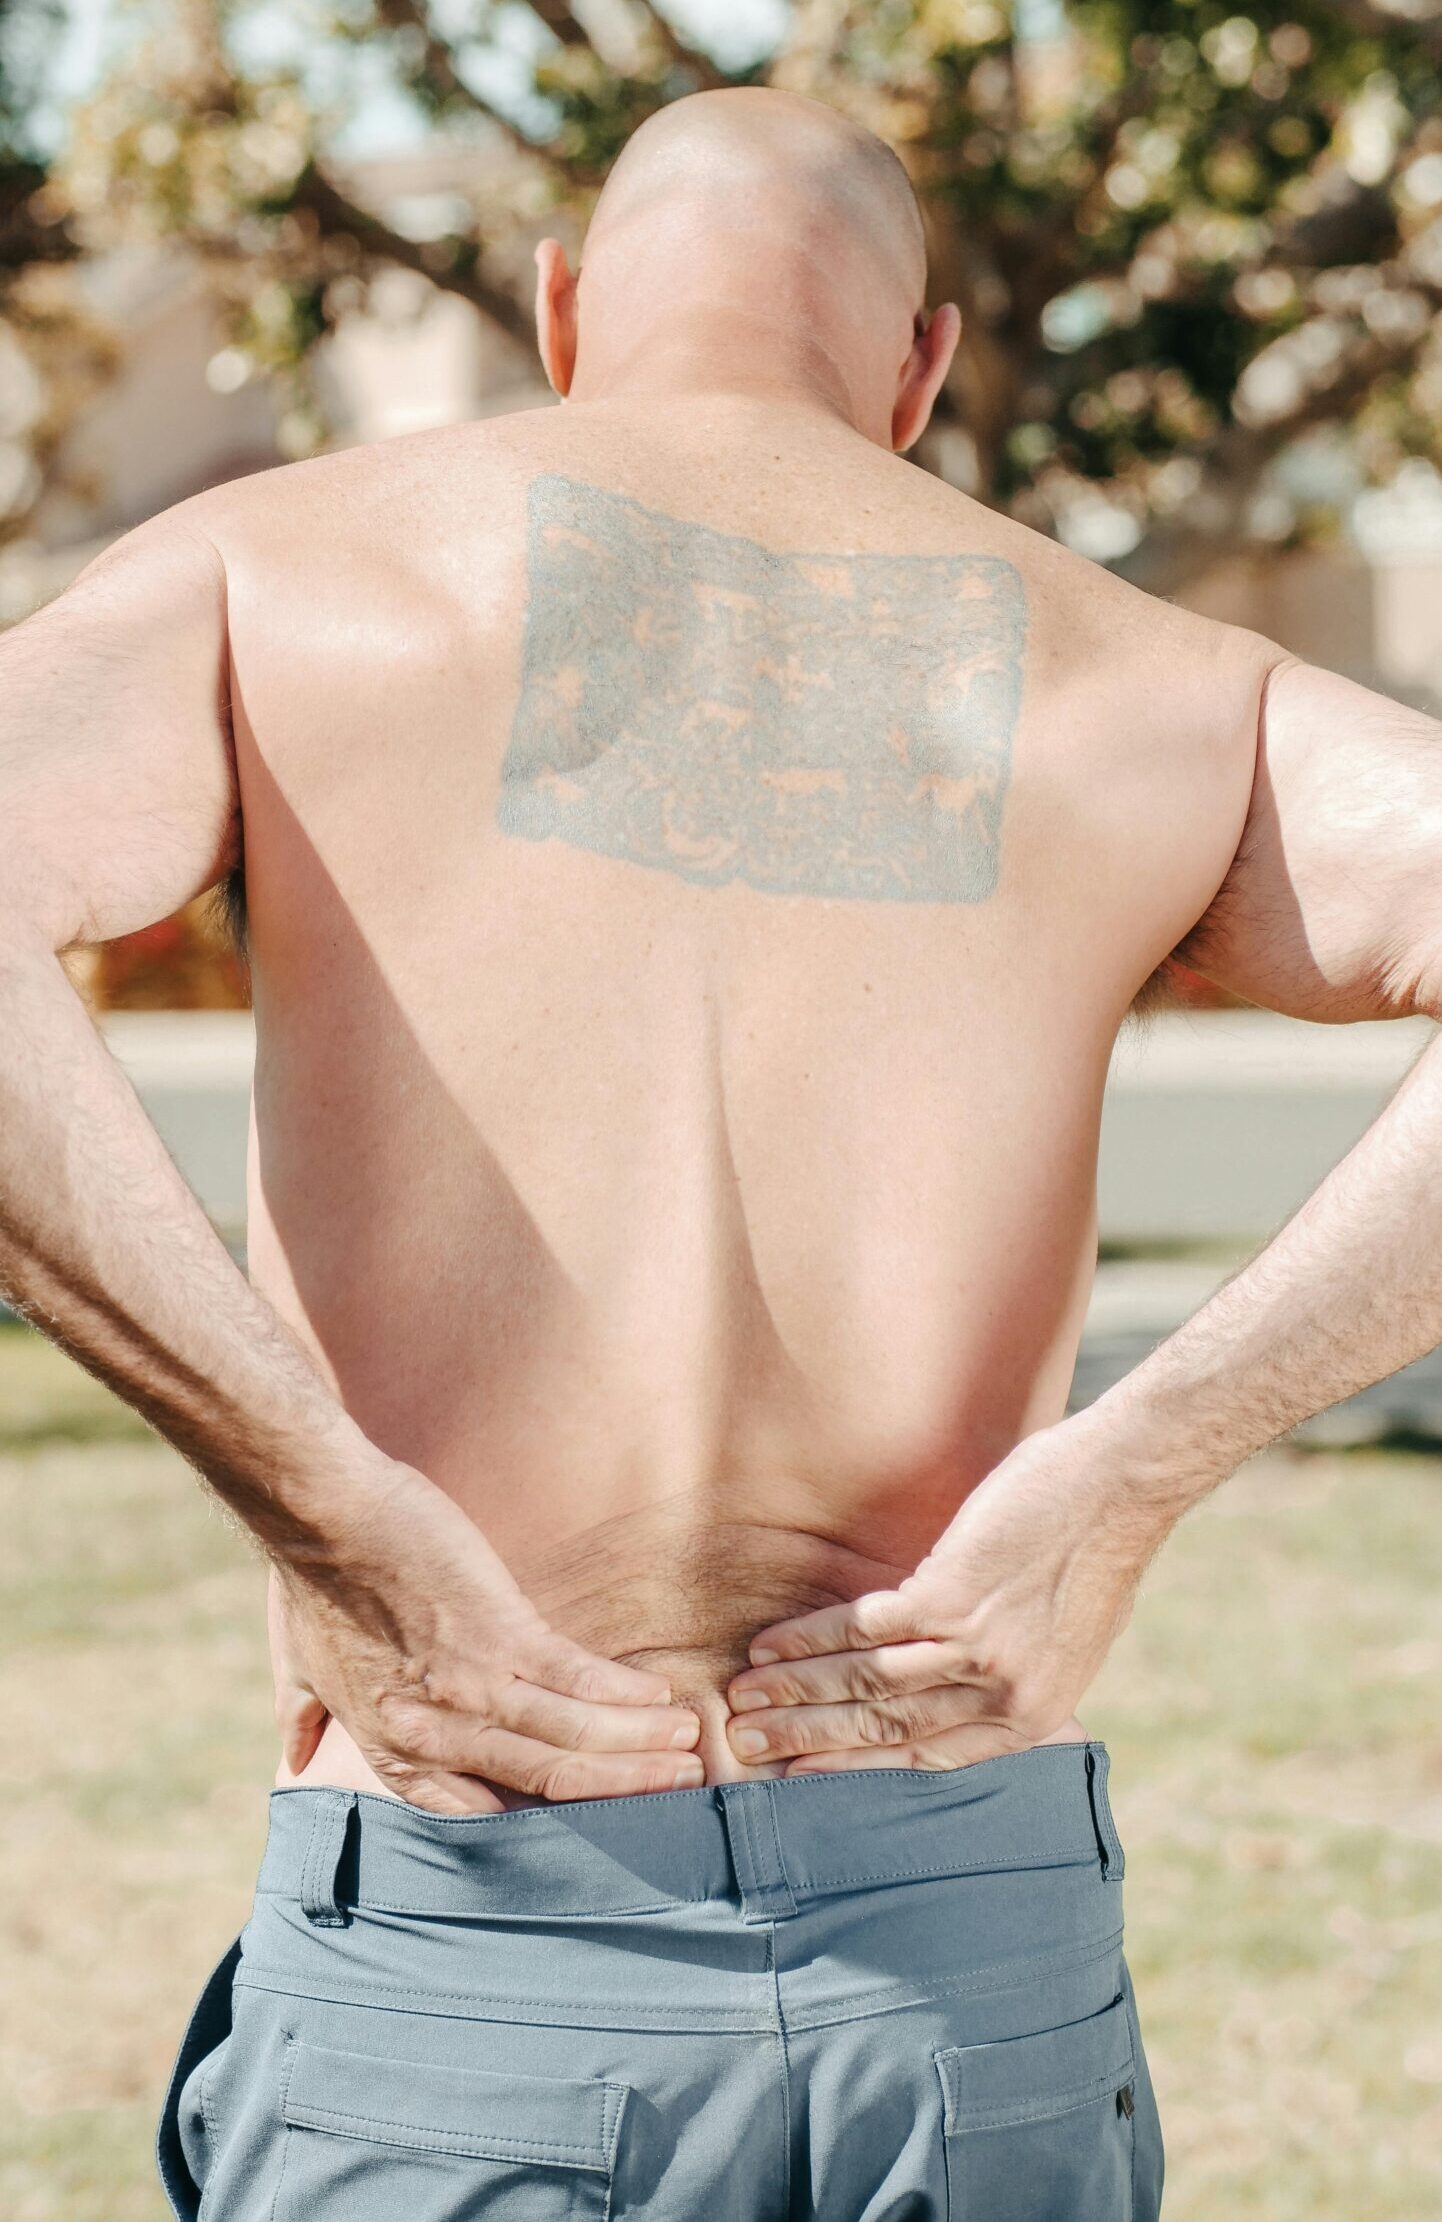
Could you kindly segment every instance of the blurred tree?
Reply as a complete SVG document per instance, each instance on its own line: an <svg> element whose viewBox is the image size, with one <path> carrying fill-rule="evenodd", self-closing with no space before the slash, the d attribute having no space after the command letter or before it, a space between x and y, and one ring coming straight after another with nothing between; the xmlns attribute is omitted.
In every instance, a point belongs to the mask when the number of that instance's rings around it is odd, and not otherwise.
<svg viewBox="0 0 1442 2222"><path fill-rule="evenodd" d="M111 335L87 314L68 273L82 251L67 196L48 182L47 148L36 121L42 111L45 67L61 22L60 0L0 0L0 541L17 528L38 494L44 472L76 411L112 369L117 355Z"/></svg>
<svg viewBox="0 0 1442 2222"><path fill-rule="evenodd" d="M529 239L542 219L577 228L615 151L652 108L698 87L761 79L817 95L867 120L901 148L929 213L936 294L960 300L967 324L951 386L921 461L1164 591L1256 535L1279 541L1326 523L1267 474L1299 434L1346 427L1360 472L1384 479L1404 456L1442 454L1442 0L1296 0L1234 12L1224 0L1134 6L1127 0L796 0L766 61L729 73L645 0L333 0L289 66L256 67L253 0L171 0L156 33L82 111L33 219L58 252L140 236L183 241L206 260L230 320L236 364L288 382L287 443L298 453L325 436L308 373L318 343L386 262L420 271L528 346ZM490 150L470 194L420 223L365 200L365 172L336 153L346 122L381 79L447 136Z"/></svg>

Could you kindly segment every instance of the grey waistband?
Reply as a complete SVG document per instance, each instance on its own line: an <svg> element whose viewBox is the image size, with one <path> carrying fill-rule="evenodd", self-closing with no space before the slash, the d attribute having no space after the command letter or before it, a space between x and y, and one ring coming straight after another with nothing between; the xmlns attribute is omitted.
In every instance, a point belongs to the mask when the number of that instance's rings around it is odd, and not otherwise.
<svg viewBox="0 0 1442 2222"><path fill-rule="evenodd" d="M713 1899L738 1901L746 1920L786 1918L808 1899L933 1876L1091 1864L1118 1878L1124 1861L1106 1797L1107 1751L1097 1741L1046 1745L940 1774L890 1768L723 1784L705 1788L451 1818L376 1795L324 1788L275 1790L258 1890L298 1900L311 1922L343 1924L351 1906L452 1918L588 1918Z"/></svg>

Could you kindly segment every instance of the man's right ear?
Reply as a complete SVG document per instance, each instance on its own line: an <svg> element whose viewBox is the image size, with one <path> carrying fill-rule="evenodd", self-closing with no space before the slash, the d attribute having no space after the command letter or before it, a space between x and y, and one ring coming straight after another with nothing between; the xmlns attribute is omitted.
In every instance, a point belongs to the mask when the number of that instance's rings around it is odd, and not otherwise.
<svg viewBox="0 0 1442 2222"><path fill-rule="evenodd" d="M577 329L576 280L569 267L564 249L557 239L548 238L540 242L534 253L537 270L536 323L540 356L549 384L562 400L569 392L575 368Z"/></svg>

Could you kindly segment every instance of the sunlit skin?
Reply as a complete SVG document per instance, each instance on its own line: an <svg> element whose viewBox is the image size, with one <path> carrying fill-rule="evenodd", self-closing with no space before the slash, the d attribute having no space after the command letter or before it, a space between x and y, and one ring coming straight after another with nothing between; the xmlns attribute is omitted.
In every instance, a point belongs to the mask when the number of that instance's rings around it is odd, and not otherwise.
<svg viewBox="0 0 1442 2222"><path fill-rule="evenodd" d="M1294 661L1270 642L1155 602L907 463L957 345L956 308L926 308L921 228L893 157L825 110L776 91L697 95L644 125L614 173L573 274L554 240L537 253L540 353L563 405L357 448L210 491L131 533L0 651L0 1278L35 1317L175 1441L268 1553L283 1782L354 1784L449 1813L858 1765L945 1768L1085 1732L1077 1711L1157 1548L1184 1510L1286 1425L1442 1341L1442 1064L1433 1050L1342 1168L1252 1267L1097 1406L1063 1417L1095 1256L1095 1149L1108 1054L1130 1004L1172 950L1269 1007L1333 1021L1442 1011L1442 735L1432 720ZM78 1003L55 952L158 920L236 867L242 835L259 1053L249 1158L249 1279L235 1270ZM569 660L527 673L528 588L559 547L592 568ZM522 713L525 686L552 687L576 760L521 782L549 727ZM981 864L951 873L936 814L949 809ZM696 802L732 777L737 810L717 828ZM828 595L851 596L858 623L829 635ZM676 759L666 764L656 704L676 706Z"/></svg>

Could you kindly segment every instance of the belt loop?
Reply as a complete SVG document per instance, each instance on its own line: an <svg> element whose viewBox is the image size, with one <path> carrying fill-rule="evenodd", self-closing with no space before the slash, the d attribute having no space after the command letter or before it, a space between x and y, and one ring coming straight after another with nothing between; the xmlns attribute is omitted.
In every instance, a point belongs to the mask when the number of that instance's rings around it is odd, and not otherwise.
<svg viewBox="0 0 1442 2222"><path fill-rule="evenodd" d="M1103 1877L1121 1880L1125 1872L1125 1857L1111 1811L1107 1789L1109 1766L1109 1754L1104 1744L1088 1742L1086 1749L1086 1776L1088 1793Z"/></svg>
<svg viewBox="0 0 1442 2222"><path fill-rule="evenodd" d="M785 1864L776 1819L774 1782L768 1780L717 1785L716 1794L725 1823L734 1875L741 1900L742 1920L749 1924L795 1915L797 1906Z"/></svg>
<svg viewBox="0 0 1442 2222"><path fill-rule="evenodd" d="M327 1789L311 1792L315 1800L310 1836L302 1869L299 1896L303 1914L314 1926L346 1927L349 1917L339 1895L340 1867L346 1848L351 1816L359 1810L354 1792Z"/></svg>

